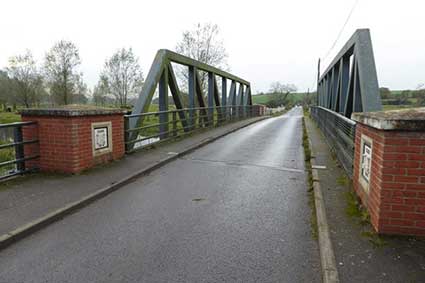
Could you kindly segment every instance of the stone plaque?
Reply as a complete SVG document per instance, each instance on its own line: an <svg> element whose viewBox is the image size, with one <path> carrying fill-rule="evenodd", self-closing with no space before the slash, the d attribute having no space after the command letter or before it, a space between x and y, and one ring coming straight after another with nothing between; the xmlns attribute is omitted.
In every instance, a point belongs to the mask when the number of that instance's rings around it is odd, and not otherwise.
<svg viewBox="0 0 425 283"><path fill-rule="evenodd" d="M371 138L363 134L361 136L360 150L359 163L358 181L366 193L369 193L370 181L373 174L372 167L373 142Z"/></svg>
<svg viewBox="0 0 425 283"><path fill-rule="evenodd" d="M111 122L107 121L109 122L102 122L92 123L92 139L93 155L96 156L101 155L105 153L112 152L112 126Z"/></svg>
<svg viewBox="0 0 425 283"><path fill-rule="evenodd" d="M100 127L94 129L94 146L95 150L104 149L104 148L108 148L108 127Z"/></svg>
<svg viewBox="0 0 425 283"><path fill-rule="evenodd" d="M362 152L361 170L362 176L368 183L370 179L371 162L372 154L372 149L369 143L364 142L363 145Z"/></svg>

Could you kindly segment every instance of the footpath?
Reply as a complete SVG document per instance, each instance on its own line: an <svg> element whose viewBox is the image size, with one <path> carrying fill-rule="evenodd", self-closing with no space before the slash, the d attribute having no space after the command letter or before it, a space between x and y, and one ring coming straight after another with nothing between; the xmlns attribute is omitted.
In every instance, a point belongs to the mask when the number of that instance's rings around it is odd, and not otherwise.
<svg viewBox="0 0 425 283"><path fill-rule="evenodd" d="M46 174L39 173L20 177L0 184L0 249L56 220L119 188L137 178L144 175L161 166L191 151L237 130L269 117L256 117L232 123L193 134L187 137L171 142L158 145L154 149L144 150L127 155L123 159L87 171L77 175Z"/></svg>
<svg viewBox="0 0 425 283"><path fill-rule="evenodd" d="M326 209L326 213L340 282L425 282L425 239L391 236L380 236L374 233L367 220L367 216L358 209L356 199L350 187L350 181L327 145L325 138L310 117L305 116L306 126L311 145L312 158L315 158L315 164L326 168L318 169L319 180Z"/></svg>

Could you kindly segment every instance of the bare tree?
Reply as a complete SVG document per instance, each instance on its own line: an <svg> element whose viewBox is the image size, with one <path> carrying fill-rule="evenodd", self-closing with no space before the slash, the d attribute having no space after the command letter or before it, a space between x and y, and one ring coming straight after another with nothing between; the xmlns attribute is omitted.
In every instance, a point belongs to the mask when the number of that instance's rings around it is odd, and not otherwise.
<svg viewBox="0 0 425 283"><path fill-rule="evenodd" d="M277 107L279 106L288 104L288 97L290 93L295 92L297 91L297 87L295 85L291 84L286 84L276 81L271 84L269 92L270 92L272 96L270 100L268 101L267 105L270 107Z"/></svg>
<svg viewBox="0 0 425 283"><path fill-rule="evenodd" d="M82 74L77 72L77 68L81 63L79 52L76 46L71 41L60 40L62 41L57 42L46 55L44 67L46 76L51 94L58 104L68 104L73 102L73 97L77 89L79 81L81 80Z"/></svg>
<svg viewBox="0 0 425 283"><path fill-rule="evenodd" d="M83 79L82 74L80 74L77 79L75 85L75 89L73 93L73 103L83 104L87 104L88 102L88 96L90 95L90 91Z"/></svg>
<svg viewBox="0 0 425 283"><path fill-rule="evenodd" d="M108 95L108 86L106 78L103 76L101 76L96 86L94 87L93 92L93 102L95 105L99 105L103 106L107 103Z"/></svg>
<svg viewBox="0 0 425 283"><path fill-rule="evenodd" d="M28 49L25 54L21 55L14 56L9 59L9 65L7 69L9 76L12 80L12 87L14 95L13 103L24 105L27 108L37 103L41 100L41 94L43 90L43 79L37 68L36 63L30 51Z"/></svg>
<svg viewBox="0 0 425 283"><path fill-rule="evenodd" d="M193 30L184 31L183 33L181 41L177 43L175 50L176 52L194 59L204 63L224 70L228 69L227 60L228 55L227 54L222 41L219 36L219 29L218 25L209 23L202 24L198 23ZM177 75L183 83L183 89L187 90L188 73L187 68L178 68ZM206 89L207 75L204 71L200 76L201 84L204 90Z"/></svg>
<svg viewBox="0 0 425 283"><path fill-rule="evenodd" d="M270 93L281 93L279 94L287 93L297 92L297 87L293 84L285 84L278 81L271 83L270 88Z"/></svg>
<svg viewBox="0 0 425 283"><path fill-rule="evenodd" d="M389 99L391 96L391 92L389 88L385 87L380 87L379 89L380 95L382 99Z"/></svg>
<svg viewBox="0 0 425 283"><path fill-rule="evenodd" d="M130 47L129 49L122 48L112 55L105 63L104 70L102 71L101 80L106 80L102 83L106 85L109 93L114 96L117 105L121 107L126 107L129 99L136 96L137 93L140 92L144 80L142 71L137 58Z"/></svg>
<svg viewBox="0 0 425 283"><path fill-rule="evenodd" d="M11 96L12 91L13 93L12 86L12 81L9 77L6 71L0 70L0 102L3 106L3 110L6 110L7 106L7 103L10 102Z"/></svg>

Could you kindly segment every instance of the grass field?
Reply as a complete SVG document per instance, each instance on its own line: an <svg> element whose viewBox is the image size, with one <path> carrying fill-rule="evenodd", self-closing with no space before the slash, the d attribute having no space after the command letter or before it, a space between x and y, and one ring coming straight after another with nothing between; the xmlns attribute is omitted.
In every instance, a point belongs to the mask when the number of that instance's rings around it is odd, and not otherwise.
<svg viewBox="0 0 425 283"><path fill-rule="evenodd" d="M253 104L265 104L272 98L272 94L258 94L256 95L252 95L252 98ZM292 104L300 103L304 98L307 93L293 93L288 97L290 101L294 103Z"/></svg>
<svg viewBox="0 0 425 283"><path fill-rule="evenodd" d="M408 103L410 104L402 105L389 105L387 104L385 99L382 100L383 110L392 110L399 109L414 108L419 106L416 106L417 99L415 98L408 98ZM272 98L272 94L257 94L259 95L254 95L252 96L253 104L265 104ZM301 103L306 93L293 93L295 94L291 94L290 101L294 104ZM394 90L390 92L392 96L395 97L403 92L402 90ZM393 99L388 99L391 100Z"/></svg>
<svg viewBox="0 0 425 283"><path fill-rule="evenodd" d="M411 105L382 105L382 109L385 110L395 110L402 109L415 108L419 106Z"/></svg>
<svg viewBox="0 0 425 283"><path fill-rule="evenodd" d="M264 94L262 95L254 95L252 96L252 100L253 104L264 104L270 99L271 95L269 94Z"/></svg>
<svg viewBox="0 0 425 283"><path fill-rule="evenodd" d="M17 122L21 120L21 116L18 114L10 112L0 112L0 124L5 124L10 123ZM4 162L12 160L15 158L15 149L12 147L6 147L8 148L4 148L0 149L0 162ZM15 164L11 164L0 167L0 176L4 175L10 171L15 169ZM0 144L7 144L11 142L11 140L0 140ZM6 129L1 129L4 130Z"/></svg>
<svg viewBox="0 0 425 283"><path fill-rule="evenodd" d="M0 112L0 124L12 123L15 122L21 121L21 117L19 114L11 112Z"/></svg>

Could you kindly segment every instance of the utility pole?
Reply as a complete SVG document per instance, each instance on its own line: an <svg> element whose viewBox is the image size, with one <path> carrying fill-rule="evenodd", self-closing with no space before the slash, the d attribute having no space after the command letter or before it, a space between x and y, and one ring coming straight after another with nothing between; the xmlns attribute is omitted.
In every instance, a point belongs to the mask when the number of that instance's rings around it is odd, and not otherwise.
<svg viewBox="0 0 425 283"><path fill-rule="evenodd" d="M305 97L304 101L303 105L304 103L303 107L308 107L309 96L310 94L310 89L308 88L306 97Z"/></svg>
<svg viewBox="0 0 425 283"><path fill-rule="evenodd" d="M320 73L320 63L321 61L319 57L318 62L317 79L316 97L316 105L319 106L319 89Z"/></svg>

